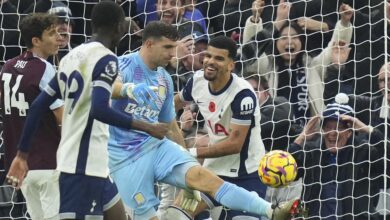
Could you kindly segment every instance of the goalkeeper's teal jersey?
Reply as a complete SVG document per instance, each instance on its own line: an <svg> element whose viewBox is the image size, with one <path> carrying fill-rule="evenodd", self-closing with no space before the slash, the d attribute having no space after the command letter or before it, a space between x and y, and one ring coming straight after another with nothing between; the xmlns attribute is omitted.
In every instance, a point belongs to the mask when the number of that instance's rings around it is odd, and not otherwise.
<svg viewBox="0 0 390 220"><path fill-rule="evenodd" d="M159 67L155 70L149 69L143 61L138 52L118 57L120 73L119 78L124 83L144 83L149 86L153 86L158 88L156 93L159 99L156 103L159 109L155 110L147 105L138 105L135 100L128 99L112 100L112 107L125 113L133 116L133 120L142 120L150 123L163 122L168 123L175 119L176 116L174 108L173 95L173 83L170 75L164 68ZM159 146L164 140L157 139L144 132L133 130L128 130L112 126L109 127L110 135L108 147L110 160L109 161L111 172L121 167L124 161L134 161L155 147Z"/></svg>

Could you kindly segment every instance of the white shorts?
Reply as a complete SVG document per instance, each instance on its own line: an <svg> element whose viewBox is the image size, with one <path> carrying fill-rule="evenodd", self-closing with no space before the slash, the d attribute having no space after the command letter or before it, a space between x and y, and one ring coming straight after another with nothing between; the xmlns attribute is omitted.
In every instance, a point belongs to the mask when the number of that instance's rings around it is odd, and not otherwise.
<svg viewBox="0 0 390 220"><path fill-rule="evenodd" d="M59 219L58 213L59 211L59 191L58 184L59 172L55 170L30 170L25 178L21 187L22 192L26 200L27 206L27 210L30 215L32 219Z"/></svg>

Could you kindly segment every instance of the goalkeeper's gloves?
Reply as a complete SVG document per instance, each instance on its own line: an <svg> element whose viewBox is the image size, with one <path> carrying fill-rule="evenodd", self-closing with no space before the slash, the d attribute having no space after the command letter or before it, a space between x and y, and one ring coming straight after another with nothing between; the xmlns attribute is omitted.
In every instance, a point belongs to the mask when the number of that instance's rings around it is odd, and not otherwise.
<svg viewBox="0 0 390 220"><path fill-rule="evenodd" d="M134 100L140 105L148 105L155 110L159 109L156 103L159 98L156 94L158 90L158 88L154 86L149 86L144 83L135 84L133 83L124 83L121 89L120 95L123 97L129 97L129 98Z"/></svg>
<svg viewBox="0 0 390 220"><path fill-rule="evenodd" d="M197 206L201 200L201 196L200 191L196 190L182 190L182 197L181 197L179 206L184 210L188 211L193 212L196 210Z"/></svg>

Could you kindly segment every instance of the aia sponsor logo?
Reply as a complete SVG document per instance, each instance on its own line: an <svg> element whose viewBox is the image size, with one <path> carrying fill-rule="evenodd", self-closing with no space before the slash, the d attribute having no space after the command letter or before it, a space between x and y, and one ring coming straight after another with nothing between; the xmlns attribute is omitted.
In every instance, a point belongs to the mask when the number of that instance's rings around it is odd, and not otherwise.
<svg viewBox="0 0 390 220"><path fill-rule="evenodd" d="M226 128L222 125L219 123L211 124L213 123L209 120L207 120L208 126L211 128L212 132L216 135L222 135L220 134L227 136L230 134L228 133Z"/></svg>

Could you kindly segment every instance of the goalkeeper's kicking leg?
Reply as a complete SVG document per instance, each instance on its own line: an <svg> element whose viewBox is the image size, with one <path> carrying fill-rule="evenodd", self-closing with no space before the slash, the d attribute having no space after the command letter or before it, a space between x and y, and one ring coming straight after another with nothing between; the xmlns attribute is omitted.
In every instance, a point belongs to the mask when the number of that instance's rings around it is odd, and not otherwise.
<svg viewBox="0 0 390 220"><path fill-rule="evenodd" d="M207 194L214 198L218 202L227 207L236 210L244 211L263 216L272 219L288 219L291 213L297 212L293 206L295 201L290 201L278 207L273 208L272 205L255 194L233 184L224 181L210 171L200 166L193 166L186 172L185 179L187 187L193 189L198 190ZM192 204L183 204L187 209Z"/></svg>

